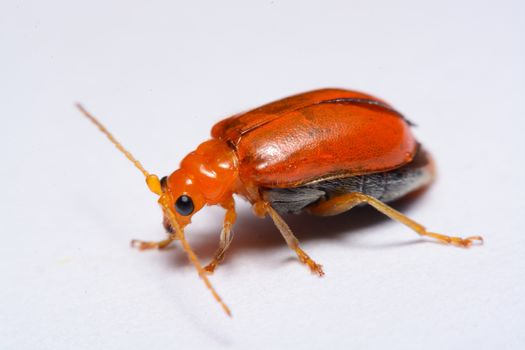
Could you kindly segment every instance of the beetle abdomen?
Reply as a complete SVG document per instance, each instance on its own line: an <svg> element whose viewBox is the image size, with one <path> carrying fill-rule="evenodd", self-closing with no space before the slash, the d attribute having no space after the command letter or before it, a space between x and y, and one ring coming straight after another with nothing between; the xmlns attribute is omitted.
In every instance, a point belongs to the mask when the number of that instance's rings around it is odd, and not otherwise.
<svg viewBox="0 0 525 350"><path fill-rule="evenodd" d="M399 168L385 172L314 182L293 188L267 188L262 191L265 200L269 201L274 209L281 213L299 213L321 199L330 199L346 193L359 192L376 198L384 202L391 202L427 185L431 182L434 176L433 164L430 155L424 149L420 148L411 162Z"/></svg>

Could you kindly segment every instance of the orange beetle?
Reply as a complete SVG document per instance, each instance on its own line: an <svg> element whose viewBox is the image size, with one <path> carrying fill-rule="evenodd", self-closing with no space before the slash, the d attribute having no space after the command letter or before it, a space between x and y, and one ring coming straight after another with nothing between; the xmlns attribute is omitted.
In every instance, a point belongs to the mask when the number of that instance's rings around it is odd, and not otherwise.
<svg viewBox="0 0 525 350"><path fill-rule="evenodd" d="M212 130L212 139L204 142L182 160L180 168L167 177L161 179L147 172L137 160L91 115L79 105L82 112L144 173L149 189L160 197L159 201L164 214L164 225L168 233L167 239L159 242L132 241L140 249L164 248L175 240L179 240L201 277L228 314L229 310L208 281L205 273L212 273L222 259L231 241L231 230L236 218L233 194L240 195L252 204L254 213L260 217L270 216L289 246L309 269L320 276L324 274L322 268L301 249L298 241L280 214L306 212L317 215L335 215L346 211L360 204L369 204L387 216L404 224L421 235L431 237L445 243L468 247L475 241L483 241L479 236L465 238L453 237L427 231L424 227L385 204L429 184L434 178L433 162L430 156L415 139L410 130L411 123L384 101L363 93L340 89L322 89L292 96L226 119L215 125ZM183 230L191 221L191 217L206 205L221 205L226 211L218 250L211 262L203 268L185 239Z"/></svg>

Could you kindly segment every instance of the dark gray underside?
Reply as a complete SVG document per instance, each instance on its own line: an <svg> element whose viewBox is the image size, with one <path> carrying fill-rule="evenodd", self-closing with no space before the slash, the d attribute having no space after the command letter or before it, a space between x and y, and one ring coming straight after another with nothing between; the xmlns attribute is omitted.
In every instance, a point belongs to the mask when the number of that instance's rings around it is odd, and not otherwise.
<svg viewBox="0 0 525 350"><path fill-rule="evenodd" d="M387 172L328 180L307 184L299 187L283 189L271 188L263 190L263 197L270 202L273 208L282 214L289 213L299 213L309 206L322 199L329 199L352 192L359 192L376 198L384 202L389 202L398 199L411 192L423 187L432 181L432 173L428 155L424 150L420 148L412 162L401 167Z"/></svg>

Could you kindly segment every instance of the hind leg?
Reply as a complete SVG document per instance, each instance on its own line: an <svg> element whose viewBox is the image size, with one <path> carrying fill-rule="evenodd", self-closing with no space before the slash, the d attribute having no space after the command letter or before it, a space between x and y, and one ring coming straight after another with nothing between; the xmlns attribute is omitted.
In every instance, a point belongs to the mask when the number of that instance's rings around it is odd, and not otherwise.
<svg viewBox="0 0 525 350"><path fill-rule="evenodd" d="M326 216L329 215L335 215L351 209L355 206L362 203L366 203L372 206L377 210L394 220L402 223L421 235L433 238L443 243L464 247L470 247L474 241L484 242L482 236L474 236L465 238L449 236L437 233L430 232L422 225L416 222L384 203L375 198L361 193L355 192L342 195L320 203L310 208L309 211L313 214Z"/></svg>

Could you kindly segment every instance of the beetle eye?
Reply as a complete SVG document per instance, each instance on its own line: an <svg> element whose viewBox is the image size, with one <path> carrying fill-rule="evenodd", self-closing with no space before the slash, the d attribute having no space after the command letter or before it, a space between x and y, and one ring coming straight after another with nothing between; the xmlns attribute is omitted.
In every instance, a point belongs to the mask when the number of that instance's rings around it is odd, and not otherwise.
<svg viewBox="0 0 525 350"><path fill-rule="evenodd" d="M194 204L192 200L189 196L185 195L181 195L177 200L175 204L175 208L178 213L183 216L187 216L193 213L194 209Z"/></svg>

